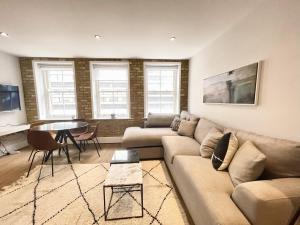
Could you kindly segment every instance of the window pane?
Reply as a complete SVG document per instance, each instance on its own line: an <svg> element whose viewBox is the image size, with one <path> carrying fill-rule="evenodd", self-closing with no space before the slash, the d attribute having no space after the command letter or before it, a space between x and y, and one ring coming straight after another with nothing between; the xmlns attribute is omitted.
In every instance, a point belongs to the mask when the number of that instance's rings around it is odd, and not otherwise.
<svg viewBox="0 0 300 225"><path fill-rule="evenodd" d="M179 90L179 65L174 66L158 65L146 65L145 69L146 83L146 88L145 86L146 91L145 95L146 99L145 113L146 117L149 112L156 113L179 113L179 96L178 98Z"/></svg>
<svg viewBox="0 0 300 225"><path fill-rule="evenodd" d="M128 70L128 64L112 63L107 64L105 63L97 63L93 65L93 69L92 78L94 87L93 94L93 98L94 106L93 104L94 116L96 118L111 118L113 113L116 118L129 118L129 109Z"/></svg>

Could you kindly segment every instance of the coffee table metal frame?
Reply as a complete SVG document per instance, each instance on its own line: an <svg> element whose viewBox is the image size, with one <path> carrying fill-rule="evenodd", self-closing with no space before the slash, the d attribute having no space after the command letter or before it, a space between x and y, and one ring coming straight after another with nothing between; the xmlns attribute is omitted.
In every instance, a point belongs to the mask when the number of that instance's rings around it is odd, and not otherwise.
<svg viewBox="0 0 300 225"><path fill-rule="evenodd" d="M126 219L135 218L139 218L143 217L143 184L136 183L138 184L133 184L127 185L129 184L123 185L103 185L103 189L104 207L104 213L105 221L114 220ZM114 194L117 193L124 193L137 192L139 191L140 192L141 202L141 215L137 216L120 217L108 218L108 214L111 207L111 202ZM111 188L111 192L110 199L108 205L108 207L106 207L106 190L107 188Z"/></svg>

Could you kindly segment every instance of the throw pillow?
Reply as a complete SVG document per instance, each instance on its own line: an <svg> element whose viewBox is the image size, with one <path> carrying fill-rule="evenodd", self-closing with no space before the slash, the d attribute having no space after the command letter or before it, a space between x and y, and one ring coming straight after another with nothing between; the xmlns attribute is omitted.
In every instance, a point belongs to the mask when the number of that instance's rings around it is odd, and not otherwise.
<svg viewBox="0 0 300 225"><path fill-rule="evenodd" d="M189 120L188 117L189 117L189 113L186 111L182 111L180 114L180 119L183 120Z"/></svg>
<svg viewBox="0 0 300 225"><path fill-rule="evenodd" d="M184 120L181 120L178 131L179 136L180 135L187 136L193 138L195 129L197 124L197 122Z"/></svg>
<svg viewBox="0 0 300 225"><path fill-rule="evenodd" d="M225 170L229 165L234 155L238 148L238 140L234 134L230 132L231 133L226 133L220 140L212 156L212 161L213 167L217 170Z"/></svg>
<svg viewBox="0 0 300 225"><path fill-rule="evenodd" d="M172 126L170 126L173 131L178 131L180 123L181 123L181 120L177 115L172 122L171 125Z"/></svg>
<svg viewBox="0 0 300 225"><path fill-rule="evenodd" d="M229 166L229 173L233 183L235 186L241 183L252 181L253 181L259 178L259 177L262 173L264 169L266 160L266 156L257 149L252 142L248 141L246 141L238 150L236 153Z"/></svg>
<svg viewBox="0 0 300 225"><path fill-rule="evenodd" d="M206 136L202 142L200 146L200 155L204 158L210 158L215 150L217 145L222 137L223 137L223 133L216 128L214 127L212 128L211 128L209 132Z"/></svg>

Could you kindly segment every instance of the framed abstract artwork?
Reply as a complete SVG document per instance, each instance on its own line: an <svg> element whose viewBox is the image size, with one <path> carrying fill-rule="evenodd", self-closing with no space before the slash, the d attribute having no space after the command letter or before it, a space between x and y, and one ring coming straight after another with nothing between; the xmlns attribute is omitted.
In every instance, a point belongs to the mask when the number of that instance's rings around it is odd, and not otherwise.
<svg viewBox="0 0 300 225"><path fill-rule="evenodd" d="M243 67L214 76L204 79L203 84L203 103L214 104L231 104L252 105L256 105L258 98L258 89L259 77L260 63L258 62Z"/></svg>

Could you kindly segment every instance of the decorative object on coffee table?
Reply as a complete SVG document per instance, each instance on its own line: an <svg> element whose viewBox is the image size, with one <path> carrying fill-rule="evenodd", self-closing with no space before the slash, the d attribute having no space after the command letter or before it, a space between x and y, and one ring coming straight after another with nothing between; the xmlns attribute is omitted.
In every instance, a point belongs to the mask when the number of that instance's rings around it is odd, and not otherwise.
<svg viewBox="0 0 300 225"><path fill-rule="evenodd" d="M112 164L109 170L103 186L104 213L105 220L116 220L121 219L138 218L143 217L143 185L142 170L141 163L124 163L122 164ZM121 193L127 194L131 195L131 192L140 192L140 197L141 215L132 216L128 216L109 218L109 211L112 206L112 201L114 194ZM109 188L111 192L108 204L107 206L106 202L106 192Z"/></svg>
<svg viewBox="0 0 300 225"><path fill-rule="evenodd" d="M129 150L125 149L123 150L119 150L115 151L111 160L110 164L114 164L129 163L138 163L140 162L138 152L135 150Z"/></svg>

